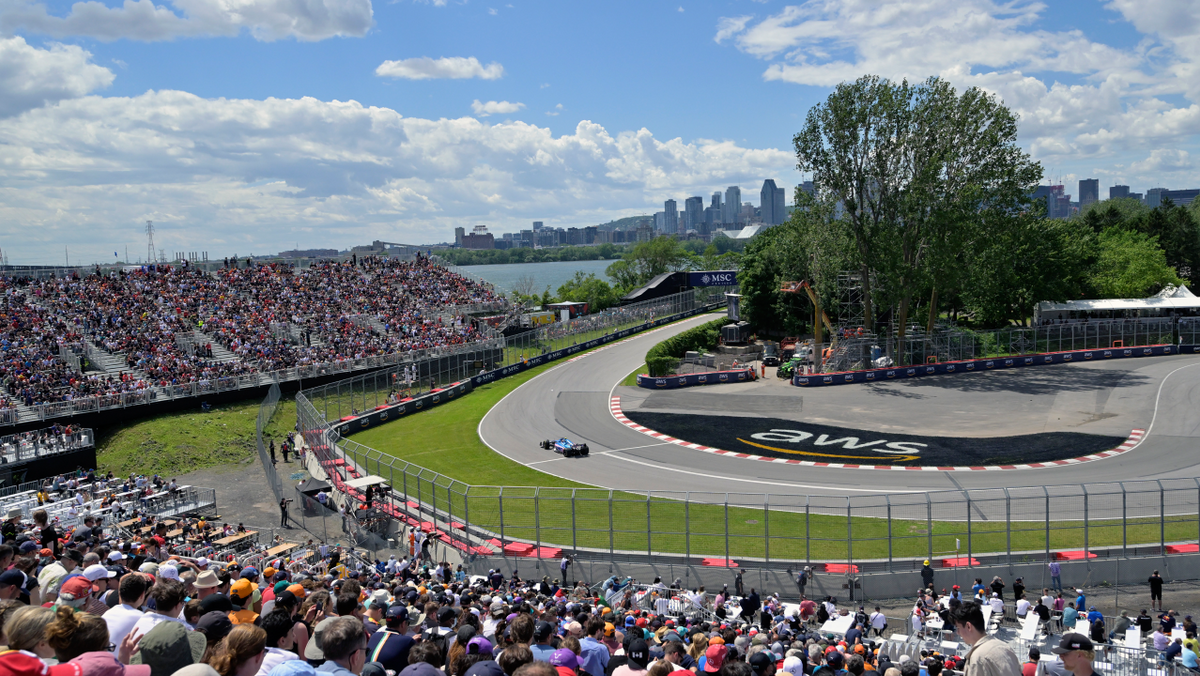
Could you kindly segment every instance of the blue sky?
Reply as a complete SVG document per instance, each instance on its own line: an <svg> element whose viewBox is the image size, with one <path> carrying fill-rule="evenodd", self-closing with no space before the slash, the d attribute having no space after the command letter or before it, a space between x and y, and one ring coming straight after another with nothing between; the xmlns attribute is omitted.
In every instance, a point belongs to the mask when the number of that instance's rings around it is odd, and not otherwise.
<svg viewBox="0 0 1200 676"><path fill-rule="evenodd" d="M454 226L486 223L500 232L526 227L531 220L572 227L660 209L663 198L708 194L735 183L755 202L762 178L771 177L790 190L798 182L790 142L809 107L823 100L835 83L867 74L920 79L933 75L995 92L1022 116L1020 143L1074 194L1078 178L1099 177L1103 196L1109 185L1200 187L1195 131L1200 128L1200 3L1183 0L1078 0L1046 2L976 0L632 2L289 0L94 0L88 2L0 0L0 245L13 263L60 262L64 245L78 261L112 260L112 251L144 252L143 221L155 220L159 246L169 252L207 250L213 256L272 252L289 247L343 247L376 239L418 242L447 240Z"/></svg>

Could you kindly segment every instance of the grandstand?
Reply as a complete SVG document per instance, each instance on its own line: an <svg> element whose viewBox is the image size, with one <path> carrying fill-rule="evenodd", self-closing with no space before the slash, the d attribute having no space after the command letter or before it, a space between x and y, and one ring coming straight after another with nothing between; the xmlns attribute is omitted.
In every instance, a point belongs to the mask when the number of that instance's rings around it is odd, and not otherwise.
<svg viewBox="0 0 1200 676"><path fill-rule="evenodd" d="M426 256L404 261L370 257L341 262L331 261L300 269L284 264L229 266L210 274L187 264L69 275L49 278L0 277L0 424L12 425L116 406L125 406L393 364L432 351L468 349L488 339L464 313L503 308L507 302L489 286L450 271Z"/></svg>

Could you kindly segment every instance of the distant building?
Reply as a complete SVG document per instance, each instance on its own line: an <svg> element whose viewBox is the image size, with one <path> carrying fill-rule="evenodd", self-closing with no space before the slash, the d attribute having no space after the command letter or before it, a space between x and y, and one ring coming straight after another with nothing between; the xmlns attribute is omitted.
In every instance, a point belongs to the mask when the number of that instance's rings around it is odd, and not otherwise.
<svg viewBox="0 0 1200 676"><path fill-rule="evenodd" d="M1033 195L1033 199L1045 200L1047 217L1059 219L1069 217L1072 211L1070 195L1065 194L1065 188L1061 185L1053 185L1049 186L1038 186Z"/></svg>
<svg viewBox="0 0 1200 676"><path fill-rule="evenodd" d="M278 257L288 259L328 258L337 257L339 253L338 249L310 249L306 250L295 250L283 251L278 254Z"/></svg>
<svg viewBox="0 0 1200 676"><path fill-rule="evenodd" d="M740 187L736 186L731 186L726 189L722 217L722 223L725 225L734 225L739 222L741 205L741 196Z"/></svg>
<svg viewBox="0 0 1200 676"><path fill-rule="evenodd" d="M637 229L636 236L636 242L648 242L652 240L654 236L654 231L651 225L648 221L642 221L642 222Z"/></svg>
<svg viewBox="0 0 1200 676"><path fill-rule="evenodd" d="M1147 191L1145 201L1146 205L1152 208L1155 208L1161 205L1163 194L1169 192L1166 188L1152 188Z"/></svg>
<svg viewBox="0 0 1200 676"><path fill-rule="evenodd" d="M783 223L787 220L785 190L777 187L773 179L766 179L760 191L760 208L762 222L766 225L777 225Z"/></svg>
<svg viewBox="0 0 1200 676"><path fill-rule="evenodd" d="M654 213L653 229L657 232L664 232L666 227L666 213L662 211Z"/></svg>
<svg viewBox="0 0 1200 676"><path fill-rule="evenodd" d="M1200 189L1188 189L1184 190L1169 190L1164 193L1162 197L1171 199L1174 204L1178 206L1182 206L1187 205L1194 201L1200 194Z"/></svg>
<svg viewBox="0 0 1200 676"><path fill-rule="evenodd" d="M544 223L541 221L533 221L532 226L533 231L540 231L544 227Z"/></svg>
<svg viewBox="0 0 1200 676"><path fill-rule="evenodd" d="M465 234L465 227L455 227L454 231L455 235L455 242L456 246L461 247L463 246L463 238Z"/></svg>
<svg viewBox="0 0 1200 676"><path fill-rule="evenodd" d="M483 233L474 232L463 235L462 240L461 247L465 249L488 250L496 248L496 244L493 234L486 232L485 226Z"/></svg>
<svg viewBox="0 0 1200 676"><path fill-rule="evenodd" d="M685 232L689 230L694 230L698 232L703 232L704 228L704 202L702 197L698 196L695 196L685 199L684 222L680 232Z"/></svg>
<svg viewBox="0 0 1200 676"><path fill-rule="evenodd" d="M673 199L669 199L664 202L665 219L662 230L668 233L674 233L678 232L679 221L676 201Z"/></svg>
<svg viewBox="0 0 1200 676"><path fill-rule="evenodd" d="M1099 183L1098 179L1090 179L1084 179L1079 181L1079 208L1082 210L1099 201Z"/></svg>
<svg viewBox="0 0 1200 676"><path fill-rule="evenodd" d="M598 231L599 231L598 226L586 226L583 230L583 243L588 245L596 243Z"/></svg>
<svg viewBox="0 0 1200 676"><path fill-rule="evenodd" d="M1110 187L1109 194L1109 199L1122 199L1130 197L1130 187L1126 185L1115 185Z"/></svg>
<svg viewBox="0 0 1200 676"><path fill-rule="evenodd" d="M578 228L570 227L567 230L566 244L570 246L575 246L583 244L583 239L584 235L583 231Z"/></svg>

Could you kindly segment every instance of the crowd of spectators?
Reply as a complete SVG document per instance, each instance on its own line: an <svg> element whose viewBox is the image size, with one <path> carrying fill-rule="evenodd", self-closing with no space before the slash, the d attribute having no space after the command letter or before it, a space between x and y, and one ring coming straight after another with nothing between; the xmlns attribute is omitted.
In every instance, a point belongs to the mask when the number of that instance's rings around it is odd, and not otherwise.
<svg viewBox="0 0 1200 676"><path fill-rule="evenodd" d="M19 403L29 406L90 396L142 392L150 388L193 383L204 385L227 377L475 342L483 338L472 323L453 316L454 306L502 301L492 288L441 268L425 256L407 261L372 257L326 262L301 270L285 264L227 266L212 274L188 265L151 267L40 280L0 277L0 411ZM130 372L86 375L60 356L60 344L85 358L84 341L124 359ZM214 358L212 342L227 348L234 358Z"/></svg>

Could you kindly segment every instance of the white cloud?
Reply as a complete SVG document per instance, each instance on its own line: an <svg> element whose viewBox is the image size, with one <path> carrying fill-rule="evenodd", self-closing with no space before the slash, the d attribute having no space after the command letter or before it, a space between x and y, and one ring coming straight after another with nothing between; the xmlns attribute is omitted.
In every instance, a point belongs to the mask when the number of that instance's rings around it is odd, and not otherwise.
<svg viewBox="0 0 1200 676"><path fill-rule="evenodd" d="M91 62L91 54L77 46L54 44L47 50L30 46L22 37L0 38L0 117L15 115L60 100L78 97L109 86L115 77L112 71Z"/></svg>
<svg viewBox="0 0 1200 676"><path fill-rule="evenodd" d="M563 109L563 104L560 103L555 106L555 109L550 111L546 112L546 115L551 116L558 116Z"/></svg>
<svg viewBox="0 0 1200 676"><path fill-rule="evenodd" d="M685 11L683 7L681 6L679 6L677 11L680 13L684 13Z"/></svg>
<svg viewBox="0 0 1200 676"><path fill-rule="evenodd" d="M1123 166L1143 173L1130 179L1156 183L1147 171L1187 171L1165 155L1145 157L1146 149L1157 146L1196 145L1200 111L1200 4L1192 0L1108 0L1109 18L1124 17L1146 36L1134 47L1115 47L1077 30L1056 30L1046 15L1047 5L1036 0L893 0L883 4L870 0L811 0L755 21L751 17L721 18L717 24L716 42L731 39L739 50L766 63L763 79L825 88L869 74L914 80L940 75L960 87L977 86L994 93L1020 116L1020 142L1049 168L1076 168L1080 174L1094 173L1096 166ZM1180 94L1192 100L1187 103L1170 102ZM1200 182L1200 175L1193 172L1186 180Z"/></svg>
<svg viewBox="0 0 1200 676"><path fill-rule="evenodd" d="M523 103L519 103L504 101L492 101L482 102L477 99L472 102L472 110L476 115L485 117L494 114L510 114L516 112L526 107Z"/></svg>
<svg viewBox="0 0 1200 676"><path fill-rule="evenodd" d="M1193 169L1194 165L1188 152L1184 150L1174 149L1161 149L1154 149L1146 159L1135 163L1131 166L1132 170L1139 173L1166 174L1187 171Z"/></svg>
<svg viewBox="0 0 1200 676"><path fill-rule="evenodd" d="M424 57L384 61L375 71L377 76L418 80L433 79L465 79L478 78L488 80L500 79L504 72L502 65L495 62L483 66L476 57L447 57L436 59Z"/></svg>
<svg viewBox="0 0 1200 676"><path fill-rule="evenodd" d="M748 15L737 17L723 17L719 18L717 26L717 32L714 37L714 41L719 43L743 31L746 25L753 17Z"/></svg>
<svg viewBox="0 0 1200 676"><path fill-rule="evenodd" d="M584 120L570 133L556 136L548 129L519 121L490 124L472 117L434 120L404 117L394 110L312 98L252 100L205 99L183 92L162 90L130 98L85 96L0 121L0 221L6 224L4 248L14 261L41 261L53 242L72 241L72 260L109 259L115 247L144 245L138 224L148 218L156 220L158 244L170 250L206 250L215 255L274 252L298 240L307 246L338 246L370 240L444 242L461 222L484 222L505 230L542 215L564 224L587 225L637 213L674 195L703 194L738 181L749 186L769 175L786 176L795 161L790 151L746 148L728 141L658 139L647 129L616 133Z"/></svg>
<svg viewBox="0 0 1200 676"><path fill-rule="evenodd" d="M495 16L499 13L498 12L495 8L489 8L488 12L489 14L490 15Z"/></svg>
<svg viewBox="0 0 1200 676"><path fill-rule="evenodd" d="M290 37L302 40L320 40L337 36L363 37L373 24L373 10L370 0L171 0L175 10L155 5L152 0L125 0L120 7L109 7L95 0L76 2L66 16L52 16L43 3L17 1L0 12L0 29L10 32L17 29L58 37L83 36L105 41L123 39L154 41L194 36L234 36L245 30L258 40L269 41Z"/></svg>

